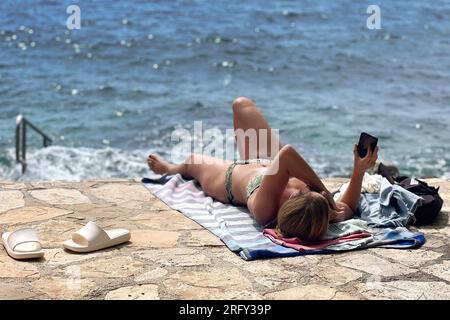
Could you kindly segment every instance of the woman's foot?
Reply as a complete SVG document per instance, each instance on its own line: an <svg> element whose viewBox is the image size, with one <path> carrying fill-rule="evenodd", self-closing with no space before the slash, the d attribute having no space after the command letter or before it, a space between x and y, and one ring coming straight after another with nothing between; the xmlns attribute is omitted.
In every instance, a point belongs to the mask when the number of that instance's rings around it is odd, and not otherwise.
<svg viewBox="0 0 450 320"><path fill-rule="evenodd" d="M147 159L149 167L152 171L158 174L176 174L177 172L177 166L168 162L164 160L160 157L153 154L150 154Z"/></svg>

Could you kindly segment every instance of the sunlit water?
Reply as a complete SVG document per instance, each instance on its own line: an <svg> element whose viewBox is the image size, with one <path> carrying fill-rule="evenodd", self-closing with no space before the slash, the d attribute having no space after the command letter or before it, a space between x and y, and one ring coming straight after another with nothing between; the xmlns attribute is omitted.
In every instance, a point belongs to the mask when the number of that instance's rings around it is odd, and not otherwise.
<svg viewBox="0 0 450 320"><path fill-rule="evenodd" d="M446 1L376 1L381 8L382 30L368 30L366 25L368 1L137 1L22 1L2 0L0 4L0 179L18 179L21 171L14 158L14 128L16 115L22 113L54 138L54 147L39 150L39 138L30 134L29 169L23 179L69 179L142 176L147 173L145 158L150 151L169 156L174 145L170 135L177 127L192 130L195 121L202 120L204 128L232 128L231 102L238 96L248 96L256 101L274 128L280 129L282 142L293 144L322 176L342 176L350 173L352 162L352 146L362 130L379 136L380 158L397 163L401 172L409 175L450 177L450 3ZM82 29L70 31L66 29L66 6L77 3L81 9Z"/></svg>

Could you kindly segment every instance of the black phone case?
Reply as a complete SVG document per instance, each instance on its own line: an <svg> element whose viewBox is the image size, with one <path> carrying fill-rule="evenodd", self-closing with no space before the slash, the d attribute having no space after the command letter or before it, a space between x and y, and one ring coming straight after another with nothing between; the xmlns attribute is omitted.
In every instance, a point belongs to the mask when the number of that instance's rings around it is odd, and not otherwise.
<svg viewBox="0 0 450 320"><path fill-rule="evenodd" d="M378 138L375 137L370 135L370 134L363 132L360 137L357 148L358 153L361 158L364 158L367 154L368 151L364 146L365 141L369 139L374 141L369 145L373 153L373 151L374 151L378 141Z"/></svg>

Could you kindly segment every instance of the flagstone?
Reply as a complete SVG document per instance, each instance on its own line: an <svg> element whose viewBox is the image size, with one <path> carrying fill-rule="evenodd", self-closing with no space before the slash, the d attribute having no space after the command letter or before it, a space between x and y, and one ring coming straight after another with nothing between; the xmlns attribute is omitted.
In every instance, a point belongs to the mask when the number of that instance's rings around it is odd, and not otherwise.
<svg viewBox="0 0 450 320"><path fill-rule="evenodd" d="M54 247L62 248L62 242L66 240L71 239L74 232L81 228L84 225L81 223L76 223L70 220L69 221L60 219L57 217L44 222L35 222L29 226L35 229L39 236L41 243L44 248L56 248Z"/></svg>
<svg viewBox="0 0 450 320"><path fill-rule="evenodd" d="M283 285L288 284L296 283L309 274L309 269L299 268L287 270L284 268L278 265L272 260L264 260L262 261L251 261L240 267L247 272L251 273L254 277L254 281L268 288L278 288Z"/></svg>
<svg viewBox="0 0 450 320"><path fill-rule="evenodd" d="M137 215L131 219L134 220L138 223L145 226L149 229L158 230L166 230L170 231L185 230L202 229L204 228L192 220L186 217L182 214L178 212L172 211L164 211L155 213L143 214Z"/></svg>
<svg viewBox="0 0 450 320"><path fill-rule="evenodd" d="M449 260L445 260L441 263L432 265L427 267L422 270L425 272L431 274L448 282L450 282L450 262Z"/></svg>
<svg viewBox="0 0 450 320"><path fill-rule="evenodd" d="M3 278L39 278L40 274L39 270L35 263L31 263L28 261L20 261L12 259L7 253L3 246L0 246L0 279Z"/></svg>
<svg viewBox="0 0 450 320"><path fill-rule="evenodd" d="M265 298L269 299L284 300L328 300L332 299L336 294L336 289L329 286L326 286L313 284L311 285L302 286L298 286L291 288L287 289L266 294Z"/></svg>
<svg viewBox="0 0 450 320"><path fill-rule="evenodd" d="M152 261L156 263L161 266L176 266L180 267L195 266L203 266L211 264L211 259L204 254L200 253L196 250L185 248L166 248L168 249L154 250L150 250L140 251L133 254L133 256L138 257L145 260Z"/></svg>
<svg viewBox="0 0 450 320"><path fill-rule="evenodd" d="M137 261L132 258L128 256L120 256L110 255L106 256L102 255L97 257L94 262L87 261L79 265L79 269L80 273L83 278L126 278L133 277L140 272L145 265L141 262Z"/></svg>
<svg viewBox="0 0 450 320"><path fill-rule="evenodd" d="M355 254L349 253L344 254L335 259L336 263L342 266L362 271L374 276L381 277L395 276L404 275L412 273L417 272L417 270L407 267L402 264L396 263L392 263L384 259L368 253L361 254L359 253Z"/></svg>
<svg viewBox="0 0 450 320"><path fill-rule="evenodd" d="M90 203L89 198L84 195L78 190L74 189L56 188L49 189L35 190L29 192L32 197L38 200L54 205L62 204L73 205L79 204Z"/></svg>
<svg viewBox="0 0 450 320"><path fill-rule="evenodd" d="M212 246L225 246L225 245L218 237L213 234L208 230L203 229L201 230L194 230L190 231L190 233L191 237L186 240L186 245L189 246L193 247Z"/></svg>
<svg viewBox="0 0 450 320"><path fill-rule="evenodd" d="M168 247L172 247L176 246L178 239L181 235L177 232L171 231L143 230L134 230L131 235L131 246L136 247L145 247L149 248L150 247L155 248Z"/></svg>
<svg viewBox="0 0 450 320"><path fill-rule="evenodd" d="M172 210L168 205L161 201L157 200L156 200L151 203L150 211L151 210L152 212L163 211L172 211Z"/></svg>
<svg viewBox="0 0 450 320"><path fill-rule="evenodd" d="M137 283L144 283L151 282L157 279L165 277L168 273L166 269L159 267L156 268L146 272L139 274L137 274L133 280Z"/></svg>
<svg viewBox="0 0 450 320"><path fill-rule="evenodd" d="M413 267L417 268L429 262L437 259L443 256L443 253L440 253L429 250L422 249L402 250L388 250L380 248L381 249L373 249L370 251L376 253L384 258L388 258L409 267Z"/></svg>
<svg viewBox="0 0 450 320"><path fill-rule="evenodd" d="M112 254L108 251L100 251L94 252L87 254L83 254L73 253L66 250L62 248L55 249L46 249L44 257L47 263L50 268L61 268L66 265L70 266L71 265L88 260L93 260L100 256L107 256ZM62 270L68 271L67 268Z"/></svg>
<svg viewBox="0 0 450 320"><path fill-rule="evenodd" d="M185 271L180 271L173 275L163 282L166 290L170 294L180 299L262 299L262 296L253 290L250 281L242 275L238 268L227 268L213 267L199 270Z"/></svg>
<svg viewBox="0 0 450 320"><path fill-rule="evenodd" d="M234 252L230 251L218 237L157 199L139 182L116 180L56 181L17 183L5 182L0 184L0 232L15 230L24 227L34 228L38 233L45 252L44 259L19 261L10 258L0 244L0 299L152 299L314 299L450 299L450 263L448 259L450 246L447 240L450 233L448 203L435 224L420 227L418 231L424 232L427 242L420 249L402 250L380 248L326 255L313 255L246 261ZM62 248L62 242L71 238L73 232L85 225L91 219L106 229L125 228L131 230L131 242L85 254L73 253ZM436 180L436 185L440 183L443 198L450 199L450 183ZM342 180L329 178L324 183L331 188L341 184Z"/></svg>
<svg viewBox="0 0 450 320"><path fill-rule="evenodd" d="M148 201L153 197L149 191L143 186L139 184L126 185L118 183L110 183L103 185L96 188L92 188L88 191L97 198L110 203L114 203L124 208L135 209L142 208L143 203Z"/></svg>
<svg viewBox="0 0 450 320"><path fill-rule="evenodd" d="M343 267L338 266L334 266L327 263L324 265L320 265L315 268L312 268L311 276L314 276L320 279L322 279L326 282L332 283L335 285L340 286L359 279L363 276L363 273L355 270Z"/></svg>
<svg viewBox="0 0 450 320"><path fill-rule="evenodd" d="M0 218L1 223L10 225L23 224L46 220L66 215L73 213L73 211L69 210L62 209L50 207L36 206L29 206L25 207L11 210L6 213L1 215Z"/></svg>
<svg viewBox="0 0 450 320"><path fill-rule="evenodd" d="M37 290L45 294L50 298L55 299L78 299L83 298L87 296L93 292L97 287L96 283L89 279L79 278L75 276L71 277L64 278L58 277L45 277L31 283L32 286Z"/></svg>
<svg viewBox="0 0 450 320"><path fill-rule="evenodd" d="M0 191L0 213L1 213L14 209L22 207L25 205L25 201L22 192L18 191ZM2 222L3 220L3 215L0 215L0 218Z"/></svg>
<svg viewBox="0 0 450 320"><path fill-rule="evenodd" d="M6 183L2 185L2 188L5 190L18 190L25 189L27 187L25 183Z"/></svg>
<svg viewBox="0 0 450 320"><path fill-rule="evenodd" d="M123 300L159 300L158 291L158 286L151 284L143 284L145 285L140 285L124 287L108 292L104 300L118 300L116 299Z"/></svg>
<svg viewBox="0 0 450 320"><path fill-rule="evenodd" d="M37 294L33 292L24 284L16 282L3 282L0 287L0 300L10 300L29 299L34 298L38 295Z"/></svg>
<svg viewBox="0 0 450 320"><path fill-rule="evenodd" d="M409 300L450 300L450 285L443 282L404 281L381 282L373 283L362 283L355 285L361 294L368 299L372 299L376 300L380 299Z"/></svg>

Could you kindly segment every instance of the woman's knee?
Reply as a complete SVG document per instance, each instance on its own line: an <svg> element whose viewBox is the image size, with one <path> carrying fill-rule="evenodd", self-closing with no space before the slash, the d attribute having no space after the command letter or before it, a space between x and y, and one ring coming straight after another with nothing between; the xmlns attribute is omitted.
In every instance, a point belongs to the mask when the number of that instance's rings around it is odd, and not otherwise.
<svg viewBox="0 0 450 320"><path fill-rule="evenodd" d="M238 97L233 101L232 106L233 112L237 112L241 110L242 108L246 107L250 107L255 106L255 104L251 99L244 97Z"/></svg>
<svg viewBox="0 0 450 320"><path fill-rule="evenodd" d="M192 153L191 154L187 156L184 162L184 164L192 165L193 164L197 164L200 160L200 155Z"/></svg>
<svg viewBox="0 0 450 320"><path fill-rule="evenodd" d="M289 160L293 155L296 151L294 147L288 144L287 144L283 146L282 146L279 151L278 153L280 161L284 162Z"/></svg>

